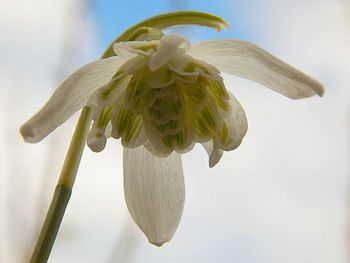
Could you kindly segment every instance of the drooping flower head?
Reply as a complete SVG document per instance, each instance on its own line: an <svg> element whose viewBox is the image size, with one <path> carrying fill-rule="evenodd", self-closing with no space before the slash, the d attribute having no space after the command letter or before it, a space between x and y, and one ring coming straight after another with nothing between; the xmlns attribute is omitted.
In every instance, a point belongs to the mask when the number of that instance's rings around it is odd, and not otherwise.
<svg viewBox="0 0 350 263"><path fill-rule="evenodd" d="M154 155L160 157L168 157L172 152L183 153L191 150L196 142L209 143L213 146L213 151L217 157L221 156L221 150L232 150L238 146L246 132L247 125L245 115L239 104L226 89L219 70L213 66L186 53L190 48L190 43L184 38L178 35L166 35L159 40L116 43L114 46L115 54L126 61L108 83L97 91L90 103L93 108L94 123L89 135L88 144L92 150L99 151L103 149L108 135L106 131L107 125L111 123L111 136L117 139L121 138L123 146L129 148L134 148L142 145ZM231 111L231 103L236 111Z"/></svg>
<svg viewBox="0 0 350 263"><path fill-rule="evenodd" d="M159 245L171 239L180 221L184 202L184 184L180 154L190 151L196 143L201 143L208 153L210 168L218 163L224 151L229 151L238 147L247 131L247 120L244 110L237 100L225 87L221 72L232 74L255 81L289 98L298 99L323 94L322 84L251 43L238 40L218 40L206 41L193 46L184 37L172 34L164 35L156 26L152 28L137 27L132 33L137 37L113 43L114 56L93 62L82 67L61 84L48 102L38 114L21 127L21 131L26 141L37 142L46 136L78 110L85 105L91 108L93 124L89 132L87 143L93 151L98 152L103 150L109 137L120 139L124 148L124 188L127 205L132 217L153 244ZM213 17L213 25L218 27L218 17ZM165 20L164 25L169 26L169 20ZM146 24L154 24L150 18Z"/></svg>

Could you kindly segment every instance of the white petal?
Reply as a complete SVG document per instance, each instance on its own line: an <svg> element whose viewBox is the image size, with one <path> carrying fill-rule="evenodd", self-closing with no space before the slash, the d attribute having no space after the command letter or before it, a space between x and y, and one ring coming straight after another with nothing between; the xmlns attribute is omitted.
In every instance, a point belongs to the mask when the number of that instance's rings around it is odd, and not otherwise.
<svg viewBox="0 0 350 263"><path fill-rule="evenodd" d="M156 51L150 57L148 63L148 65L151 71L154 71L160 68L165 64L173 57L180 53L184 53L185 51L189 49L190 45L189 41L185 38L181 36L177 35L166 35L159 41L159 45Z"/></svg>
<svg viewBox="0 0 350 263"><path fill-rule="evenodd" d="M168 156L172 153L170 151L166 151L162 149L158 149L160 148L157 144L157 147L154 146L148 138L147 138L143 145L146 149L156 157L161 158L170 157Z"/></svg>
<svg viewBox="0 0 350 263"><path fill-rule="evenodd" d="M107 139L111 138L112 129L112 125L111 122L109 122L106 127L105 131L105 135Z"/></svg>
<svg viewBox="0 0 350 263"><path fill-rule="evenodd" d="M177 228L181 218L184 205L185 195L185 190L181 159L180 155L174 153L166 158L158 158L154 156L142 146L135 149L130 149L124 148L123 160L124 178L124 192L127 206L132 217L135 222L146 235L150 243L159 246L171 240Z"/></svg>
<svg viewBox="0 0 350 263"><path fill-rule="evenodd" d="M125 59L129 59L135 56L136 55L141 55L146 56L153 52L154 50L157 46L159 42L159 40L155 40L151 41L135 41L117 42L113 45L113 49L116 55L117 55ZM144 50L146 49L147 51Z"/></svg>
<svg viewBox="0 0 350 263"><path fill-rule="evenodd" d="M97 89L103 85L111 79L123 62L119 57L112 57L111 58L98 60L88 64L82 67L76 71L60 84L49 100L39 112L22 126L20 130L25 141L33 143L40 141L68 119L72 115L86 104L89 98L93 93Z"/></svg>
<svg viewBox="0 0 350 263"><path fill-rule="evenodd" d="M120 74L120 75L115 77L97 90L90 99L88 103L93 105L96 104L103 107L107 107L113 105L111 104L115 104L118 99L123 93L126 89L130 81L132 76L130 75L125 76L124 74ZM107 97L104 95L106 91L108 91L108 95Z"/></svg>
<svg viewBox="0 0 350 263"><path fill-rule="evenodd" d="M105 133L105 131L96 127L92 127L89 132L88 135L87 140L87 144L92 151L95 152L100 152L105 148L107 140Z"/></svg>
<svg viewBox="0 0 350 263"><path fill-rule="evenodd" d="M209 167L211 168L215 166L220 160L223 154L223 151L220 149L214 148L213 146L213 142L211 141L206 142L202 143L202 145L206 151L208 155L209 159Z"/></svg>
<svg viewBox="0 0 350 263"><path fill-rule="evenodd" d="M176 56L169 60L167 64L168 69L173 72L177 73L177 77L184 81L189 83L192 82L192 83L197 82L198 76L200 75L210 79L221 81L222 77L219 75L220 71L213 66L203 61L194 58L186 54L181 54ZM190 63L193 68L194 66L193 71L189 71L185 69ZM181 79L181 76L186 77Z"/></svg>
<svg viewBox="0 0 350 263"><path fill-rule="evenodd" d="M321 96L324 91L323 85L319 82L284 62L260 48L248 42L236 40L214 40L200 43L192 48L188 53L193 56L217 67L224 72L239 76L259 83L281 94L293 99L298 99L312 96L316 94Z"/></svg>
<svg viewBox="0 0 350 263"><path fill-rule="evenodd" d="M230 97L229 104L230 102L230 113L225 115L226 116L225 120L228 126L229 130L229 137L228 142L224 144L220 144L219 147L223 150L228 151L236 149L242 142L243 138L246 134L248 127L247 117L243 108L236 98L234 97L232 93L228 92Z"/></svg>
<svg viewBox="0 0 350 263"><path fill-rule="evenodd" d="M131 58L124 63L120 68L119 71L124 73L127 74L133 74L137 71L141 69L145 66L147 65L147 58L142 56L136 56L132 58Z"/></svg>
<svg viewBox="0 0 350 263"><path fill-rule="evenodd" d="M165 67L153 72L149 71L146 75L145 73L144 80L147 86L153 89L159 89L167 87L172 84L175 80L174 74L171 74L166 67Z"/></svg>

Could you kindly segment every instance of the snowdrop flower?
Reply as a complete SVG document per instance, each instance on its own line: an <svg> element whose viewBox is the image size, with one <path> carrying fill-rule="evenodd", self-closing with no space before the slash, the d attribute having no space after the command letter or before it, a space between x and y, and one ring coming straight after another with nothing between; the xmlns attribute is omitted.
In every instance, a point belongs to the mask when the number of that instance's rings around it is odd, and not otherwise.
<svg viewBox="0 0 350 263"><path fill-rule="evenodd" d="M191 46L190 41L179 35L171 34L147 41L118 42L113 45L116 56L91 62L77 70L60 85L47 103L35 116L22 126L21 131L25 140L29 142L38 142L67 120L71 115L87 104L92 108L93 124L89 133L87 142L92 151L98 152L103 150L109 137L120 139L124 149L123 159L125 199L131 216L152 243L159 246L172 238L181 218L185 196L184 181L180 154L190 151L196 143L202 143L209 156L209 166L212 167L218 163L224 151L231 151L239 146L247 130L247 120L244 110L237 100L225 87L221 72L228 73L254 81L292 99L298 99L323 94L322 84L253 44L238 40L210 40Z"/></svg>

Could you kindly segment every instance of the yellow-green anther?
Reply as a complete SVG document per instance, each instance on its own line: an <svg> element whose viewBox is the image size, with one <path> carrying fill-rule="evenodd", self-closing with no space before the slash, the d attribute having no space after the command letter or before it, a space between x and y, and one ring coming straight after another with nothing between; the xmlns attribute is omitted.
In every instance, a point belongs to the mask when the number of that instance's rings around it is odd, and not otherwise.
<svg viewBox="0 0 350 263"><path fill-rule="evenodd" d="M213 28L219 31L223 28L227 28L229 27L228 23L221 18L217 16L208 13L195 11L178 11L155 16L147 19L131 27L114 40L106 50L102 57L105 58L115 55L113 49L113 44L117 42L134 40L136 39L132 39L139 30L140 33L140 28L148 27L160 29L160 30L175 26L182 25L194 25L205 26Z"/></svg>

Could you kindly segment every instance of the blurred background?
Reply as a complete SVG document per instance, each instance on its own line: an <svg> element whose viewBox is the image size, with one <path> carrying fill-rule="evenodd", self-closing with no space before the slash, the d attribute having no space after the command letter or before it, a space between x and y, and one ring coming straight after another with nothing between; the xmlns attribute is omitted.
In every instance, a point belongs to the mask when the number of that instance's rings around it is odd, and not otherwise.
<svg viewBox="0 0 350 263"><path fill-rule="evenodd" d="M346 0L218 0L214 1L156 0L141 1L83 0L0 0L0 259L0 263L27 262L47 210L78 115L72 118L41 143L33 145L24 143L18 131L20 125L30 117L44 104L59 82L81 65L99 57L110 42L128 27L150 16L164 12L187 9L207 11L223 17L230 23L231 29L218 33L209 29L194 27L176 30L190 37L192 42L215 38L238 38L253 42L325 83L326 91L324 97L293 101L257 84L225 74L225 84L240 101L247 113L250 129L242 144L236 151L225 153L220 163L215 168L209 169L207 156L200 146L183 156L186 185L186 202L182 221L172 241L161 248L150 245L129 216L123 197L121 147L118 141L110 140L102 154L94 154L86 147L72 197L51 255L49 262L93 263L98 262L146 263L150 262L185 263L189 262L256 263L310 263L345 263L350 261L349 252L350 231L349 224L350 187L349 183L350 109L350 2Z"/></svg>

